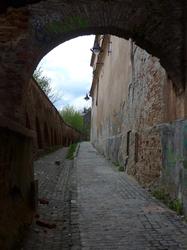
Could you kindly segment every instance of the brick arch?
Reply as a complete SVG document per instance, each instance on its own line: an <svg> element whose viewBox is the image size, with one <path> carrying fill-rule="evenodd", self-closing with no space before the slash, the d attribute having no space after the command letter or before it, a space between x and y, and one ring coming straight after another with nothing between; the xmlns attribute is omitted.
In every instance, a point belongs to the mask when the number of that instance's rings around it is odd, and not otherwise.
<svg viewBox="0 0 187 250"><path fill-rule="evenodd" d="M116 1L108 0L97 0L93 1L87 0L72 1L62 0L49 0L43 1L32 0L28 1L17 1L16 8L6 9L10 4L1 6L3 14L0 15L0 44L1 52L0 56L1 66L0 73L1 83L3 91L0 92L0 100L4 100L0 105L2 114L19 122L23 123L17 110L21 109L22 104L25 98L23 94L27 84L32 74L38 63L44 55L56 46L72 38L79 36L88 34L107 33L128 39L131 37L141 47L145 49L150 53L160 58L161 63L176 86L179 90L183 89L185 77L185 70L183 65L184 59L185 29L187 25L183 21L183 11L185 1L159 0L144 0L140 1L120 0ZM31 3L27 6L23 3Z"/></svg>

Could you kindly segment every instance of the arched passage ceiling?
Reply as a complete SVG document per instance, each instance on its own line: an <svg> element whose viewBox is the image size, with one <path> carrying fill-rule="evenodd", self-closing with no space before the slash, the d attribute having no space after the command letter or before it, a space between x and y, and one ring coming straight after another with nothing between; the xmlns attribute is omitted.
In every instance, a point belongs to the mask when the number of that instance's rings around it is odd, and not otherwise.
<svg viewBox="0 0 187 250"><path fill-rule="evenodd" d="M28 81L33 71L42 57L54 47L63 42L80 35L102 33L107 33L119 36L127 39L131 37L141 47L145 49L151 54L160 58L161 63L178 89L184 88L184 77L185 73L184 64L185 38L184 1L162 0L97 0L93 1L87 0L48 0L44 1L30 0L9 0L4 5L0 4L1 9L0 22L0 60L1 64L0 73L1 80L12 88L22 86L24 82ZM9 92L8 98L17 98L17 94Z"/></svg>

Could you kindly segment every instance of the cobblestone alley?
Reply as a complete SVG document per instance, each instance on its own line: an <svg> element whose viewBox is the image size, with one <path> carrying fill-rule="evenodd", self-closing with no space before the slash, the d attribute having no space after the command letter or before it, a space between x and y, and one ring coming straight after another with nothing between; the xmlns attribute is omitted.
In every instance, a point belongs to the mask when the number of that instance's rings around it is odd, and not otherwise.
<svg viewBox="0 0 187 250"><path fill-rule="evenodd" d="M87 250L113 250L117 249L126 250L151 250L155 249L172 250L176 250L187 249L187 224L178 216L154 198L137 184L135 181L123 173L118 171L114 165L98 153L88 142L80 143L78 154L73 164L71 161L65 160L67 149L62 149L39 160L35 164L35 171L36 179L39 179L39 198L45 198L50 204L40 204L39 209L24 245L23 250L37 249L44 250L58 250L69 249L76 250L80 249ZM36 221L45 221L48 227L36 225Z"/></svg>

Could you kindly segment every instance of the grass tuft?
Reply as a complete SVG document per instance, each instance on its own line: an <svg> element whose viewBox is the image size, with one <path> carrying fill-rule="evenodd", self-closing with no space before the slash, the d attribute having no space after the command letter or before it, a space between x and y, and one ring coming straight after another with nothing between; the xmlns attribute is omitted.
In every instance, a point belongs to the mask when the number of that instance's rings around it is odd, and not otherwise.
<svg viewBox="0 0 187 250"><path fill-rule="evenodd" d="M69 147L68 152L66 158L66 159L73 160L74 158L74 154L76 150L77 144L75 143L76 144L71 144Z"/></svg>
<svg viewBox="0 0 187 250"><path fill-rule="evenodd" d="M123 172L124 172L124 167L120 165L118 168L118 171Z"/></svg>
<svg viewBox="0 0 187 250"><path fill-rule="evenodd" d="M153 191L152 194L154 197L160 200L171 209L175 211L178 215L182 215L183 213L183 207L182 202L178 199L172 199L170 195L163 189L157 189Z"/></svg>
<svg viewBox="0 0 187 250"><path fill-rule="evenodd" d="M118 171L123 172L124 172L124 166L120 165L119 162L113 162L113 164L117 167Z"/></svg>

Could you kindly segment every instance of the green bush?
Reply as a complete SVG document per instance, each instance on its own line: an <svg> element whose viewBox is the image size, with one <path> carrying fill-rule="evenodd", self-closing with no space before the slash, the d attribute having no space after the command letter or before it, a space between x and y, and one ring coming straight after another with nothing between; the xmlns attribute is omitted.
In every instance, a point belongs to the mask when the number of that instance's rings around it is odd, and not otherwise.
<svg viewBox="0 0 187 250"><path fill-rule="evenodd" d="M76 129L81 132L83 131L83 118L80 112L74 109L75 108L71 106L67 106L62 110L61 109L60 113L64 121L72 127Z"/></svg>

